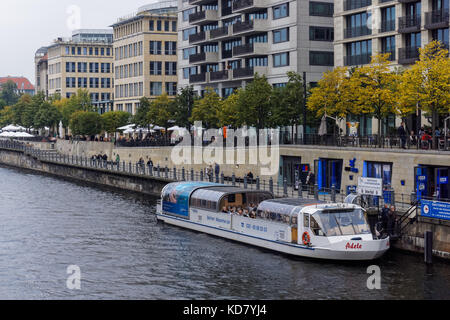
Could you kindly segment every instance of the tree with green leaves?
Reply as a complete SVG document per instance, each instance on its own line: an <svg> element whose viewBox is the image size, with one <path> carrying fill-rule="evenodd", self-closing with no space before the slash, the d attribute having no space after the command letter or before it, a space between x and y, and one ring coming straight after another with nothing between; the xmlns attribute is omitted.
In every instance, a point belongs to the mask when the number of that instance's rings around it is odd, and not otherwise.
<svg viewBox="0 0 450 320"><path fill-rule="evenodd" d="M13 107L11 106L7 106L0 110L0 127L3 127L14 123L14 114Z"/></svg>
<svg viewBox="0 0 450 320"><path fill-rule="evenodd" d="M101 116L97 112L83 111L76 111L71 116L69 124L73 135L78 136L93 136L101 133L102 129L102 121Z"/></svg>
<svg viewBox="0 0 450 320"><path fill-rule="evenodd" d="M20 96L17 92L17 87L16 83L11 80L9 80L2 85L1 84L0 98L4 101L6 105L10 105L11 106L17 103L20 97Z"/></svg>
<svg viewBox="0 0 450 320"><path fill-rule="evenodd" d="M222 101L222 107L218 111L219 124L221 127L226 126L230 126L234 128L237 128L241 126L241 119L239 119L239 109L238 103L239 95L241 91L239 90L232 94Z"/></svg>
<svg viewBox="0 0 450 320"><path fill-rule="evenodd" d="M29 94L25 94L20 97L20 98L18 102L12 106L13 118L12 120L13 124L25 126L24 122L22 121L26 118L27 109L29 109L29 104L30 106L32 102L32 98Z"/></svg>
<svg viewBox="0 0 450 320"><path fill-rule="evenodd" d="M2 99L0 97L0 110L1 110L5 107L7 106L6 102Z"/></svg>
<svg viewBox="0 0 450 320"><path fill-rule="evenodd" d="M150 110L151 103L149 99L146 97L142 97L140 100L140 104L136 111L136 113L133 118L133 122L136 126L141 127L147 127L150 123L148 118L148 114Z"/></svg>
<svg viewBox="0 0 450 320"><path fill-rule="evenodd" d="M149 112L147 113L148 119L148 123L160 126L165 128L166 133L167 135L167 130L172 124L168 121L173 120L175 106L175 102L169 98L168 93L164 93L161 95L151 103Z"/></svg>
<svg viewBox="0 0 450 320"><path fill-rule="evenodd" d="M185 127L189 129L191 125L190 118L192 116L192 112L195 102L195 96L194 91L192 86L188 86L180 90L180 93L176 97L176 107L174 117L176 124L182 127Z"/></svg>
<svg viewBox="0 0 450 320"><path fill-rule="evenodd" d="M241 119L242 123L248 126L254 126L258 129L262 129L266 127L266 125L270 124L270 120L272 116L272 106L271 97L273 88L268 82L265 76L260 76L256 73L252 82L248 83L244 90L239 95L238 101L239 117Z"/></svg>
<svg viewBox="0 0 450 320"><path fill-rule="evenodd" d="M190 120L192 122L198 121L202 121L202 122L206 128L217 128L219 125L219 111L222 107L222 101L220 97L213 89L209 87L205 89L204 97L195 101Z"/></svg>
<svg viewBox="0 0 450 320"><path fill-rule="evenodd" d="M111 111L103 114L101 116L103 127L103 128L107 133L112 134L116 133L118 128L122 127L128 124L128 122L130 118L130 114L128 112L122 111Z"/></svg>
<svg viewBox="0 0 450 320"><path fill-rule="evenodd" d="M46 127L50 127L50 132L53 133L55 129L58 125L61 118L61 115L58 109L53 105L46 101L43 101L39 106L37 112L34 117L34 121L33 127L36 129L42 129Z"/></svg>

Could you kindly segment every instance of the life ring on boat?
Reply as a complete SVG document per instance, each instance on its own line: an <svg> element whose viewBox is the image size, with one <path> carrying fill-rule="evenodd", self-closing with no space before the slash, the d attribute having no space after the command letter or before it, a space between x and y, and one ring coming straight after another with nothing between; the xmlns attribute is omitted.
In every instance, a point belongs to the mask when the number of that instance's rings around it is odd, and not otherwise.
<svg viewBox="0 0 450 320"><path fill-rule="evenodd" d="M303 244L308 246L310 243L310 236L308 232L306 231L305 231L302 236L302 240Z"/></svg>

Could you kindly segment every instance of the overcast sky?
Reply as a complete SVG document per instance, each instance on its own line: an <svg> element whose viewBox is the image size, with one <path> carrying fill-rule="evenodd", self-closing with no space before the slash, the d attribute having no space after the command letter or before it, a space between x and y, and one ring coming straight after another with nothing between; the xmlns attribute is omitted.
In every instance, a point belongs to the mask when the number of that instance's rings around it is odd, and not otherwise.
<svg viewBox="0 0 450 320"><path fill-rule="evenodd" d="M106 28L115 22L119 17L126 16L137 11L138 7L158 1L154 0L128 0L124 1L98 0L0 0L0 39L1 43L0 68L0 76L25 76L34 84L35 80L34 69L34 54L40 47L49 45L56 37L71 37L71 28L78 26L82 28Z"/></svg>

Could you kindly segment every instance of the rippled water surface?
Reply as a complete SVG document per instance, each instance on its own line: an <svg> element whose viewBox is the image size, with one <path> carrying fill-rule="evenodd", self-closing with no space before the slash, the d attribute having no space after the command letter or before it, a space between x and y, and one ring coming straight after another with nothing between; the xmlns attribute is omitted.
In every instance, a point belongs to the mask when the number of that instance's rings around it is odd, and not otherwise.
<svg viewBox="0 0 450 320"><path fill-rule="evenodd" d="M156 199L103 189L12 169L0 167L0 299L330 299L450 299L450 264L438 262L427 270L421 256L392 252L374 263L336 263L294 258L159 223L154 215ZM379 264L382 274L382 290L368 290L366 285L368 265ZM78 265L81 270L81 290L69 290L66 285L68 265Z"/></svg>

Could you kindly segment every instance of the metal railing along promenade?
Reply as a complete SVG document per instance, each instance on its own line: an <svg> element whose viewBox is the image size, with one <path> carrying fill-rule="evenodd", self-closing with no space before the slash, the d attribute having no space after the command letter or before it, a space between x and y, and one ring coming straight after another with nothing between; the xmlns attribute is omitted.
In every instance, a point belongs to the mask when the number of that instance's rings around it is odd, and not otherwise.
<svg viewBox="0 0 450 320"><path fill-rule="evenodd" d="M101 159L61 154L53 150L42 150L18 141L8 140L0 140L0 149L19 151L40 161L60 164L104 171L114 173L133 175L150 178L166 179L168 183L179 181L207 181L240 187L245 189L270 191L277 197L302 198L328 202L343 202L347 195L344 190L340 190L334 187L330 188L319 188L317 184L304 185L300 180L295 186L288 184L286 180L277 183L272 177L264 178L258 176L253 178L247 177L239 177L234 174L227 176L222 172L218 174L207 174L206 170L196 171L192 169L163 167L158 164L155 166L142 163L108 161ZM399 194L392 191L386 191L384 195L375 199L375 202L368 205L382 208L384 204L395 205L398 210L405 210L410 208L412 202L416 200L415 194Z"/></svg>

